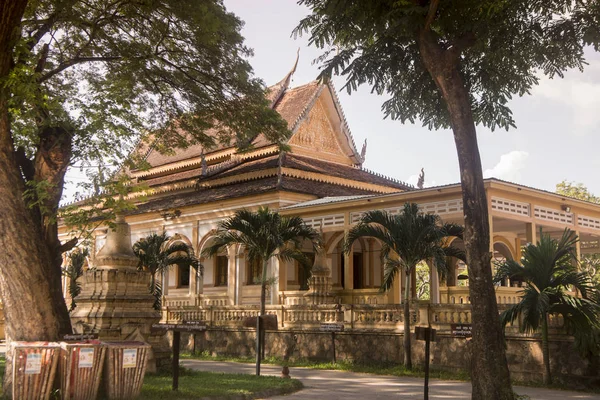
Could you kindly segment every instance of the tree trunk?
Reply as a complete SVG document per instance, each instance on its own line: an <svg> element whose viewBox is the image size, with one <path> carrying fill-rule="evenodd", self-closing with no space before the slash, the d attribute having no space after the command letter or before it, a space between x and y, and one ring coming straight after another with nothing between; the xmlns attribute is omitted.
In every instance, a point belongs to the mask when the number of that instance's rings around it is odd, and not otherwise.
<svg viewBox="0 0 600 400"><path fill-rule="evenodd" d="M34 182L47 182L47 195L41 203L41 208L37 214L39 218L43 239L48 249L51 261L47 273L53 300L52 304L59 319L59 334L66 334L72 333L70 318L62 290L62 255L64 251L58 238L58 229L56 216L63 190L65 175L72 157L72 133L63 127L40 127L40 140L34 160Z"/></svg>
<svg viewBox="0 0 600 400"><path fill-rule="evenodd" d="M404 335L403 339L404 355L404 365L408 370L412 369L411 344L410 316L410 289L411 277L410 270L407 270L406 273L405 293L404 306Z"/></svg>
<svg viewBox="0 0 600 400"><path fill-rule="evenodd" d="M261 286L260 307L259 316L257 319L257 329L256 338L257 342L256 351L256 375L260 375L260 365L262 357L262 350L264 346L264 324L260 323L260 320L263 315L265 315L266 309L266 294L267 272L267 258L263 258L262 273Z"/></svg>
<svg viewBox="0 0 600 400"><path fill-rule="evenodd" d="M542 351L544 368L543 379L543 383L547 385L551 384L552 380L550 366L549 353L548 330L548 316L545 312L542 321Z"/></svg>
<svg viewBox="0 0 600 400"><path fill-rule="evenodd" d="M4 312L6 320L6 335L9 340L56 340L58 336L58 317L53 306L52 294L46 273L50 268L50 255L40 239L42 235L23 199L24 186L15 156L14 145L10 130L10 121L7 104L8 92L6 88L0 86L0 199L0 249L0 294L4 303ZM0 79L5 78L9 72L12 60L12 51L19 23L27 4L26 0L0 1ZM4 393L9 396L12 389L11 373L6 373L4 381ZM11 371L12 359L7 351L7 371Z"/></svg>
<svg viewBox="0 0 600 400"><path fill-rule="evenodd" d="M472 369L472 399L514 399L505 352L505 346L492 279L489 228L487 203L474 121L468 92L458 68L460 53L456 55L456 49L446 50L441 48L434 33L430 31L422 31L418 39L422 61L437 85L445 101L450 118L459 160L465 225L464 237L469 273L469 285L472 310L472 351L478 356L473 358Z"/></svg>

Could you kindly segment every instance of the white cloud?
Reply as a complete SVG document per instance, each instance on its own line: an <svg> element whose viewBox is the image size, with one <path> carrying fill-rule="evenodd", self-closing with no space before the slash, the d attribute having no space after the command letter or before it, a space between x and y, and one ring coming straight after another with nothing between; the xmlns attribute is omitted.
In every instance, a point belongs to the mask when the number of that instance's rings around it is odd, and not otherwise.
<svg viewBox="0 0 600 400"><path fill-rule="evenodd" d="M533 91L534 97L538 95L562 104L564 108L572 113L573 117L573 133L579 135L584 135L593 131L600 125L600 114L598 111L600 108L600 83L598 83L597 78L600 74L600 63L597 62L587 66L585 76L577 71L571 71L567 73L568 79L541 77L539 86L535 87Z"/></svg>
<svg viewBox="0 0 600 400"><path fill-rule="evenodd" d="M530 153L523 151L512 151L502 155L499 162L491 169L486 169L483 174L485 178L493 177L517 183L521 180L521 171L526 167L526 163Z"/></svg>

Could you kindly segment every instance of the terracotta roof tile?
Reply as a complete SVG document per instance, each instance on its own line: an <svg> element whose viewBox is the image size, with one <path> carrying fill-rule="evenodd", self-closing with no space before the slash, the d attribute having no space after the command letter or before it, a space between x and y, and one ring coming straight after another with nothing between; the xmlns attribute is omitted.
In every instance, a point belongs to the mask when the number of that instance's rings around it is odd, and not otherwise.
<svg viewBox="0 0 600 400"><path fill-rule="evenodd" d="M296 169L304 171L311 172L368 183L376 184L402 190L411 190L415 189L404 183L385 176L372 173L366 170L305 157L289 153L284 156L283 167ZM209 182L213 179L239 175L244 173L274 168L278 167L278 155L273 155L255 160L249 160L237 165L233 164L229 167L214 174L210 174L211 168L208 169L209 175L202 181ZM200 167L194 169L172 174L166 176L155 178L144 181L147 185L152 186L176 182L189 179L199 178L202 171Z"/></svg>
<svg viewBox="0 0 600 400"><path fill-rule="evenodd" d="M300 117L317 94L321 85L317 82L313 82L291 89L287 89L282 97L275 105L275 109L287 122L290 129L294 127ZM152 167L159 166L200 156L203 149L203 145L198 144L182 149L174 149L176 153L171 155L165 154L161 154L154 150L150 151L146 160ZM255 147L262 147L272 144L263 134L259 134L252 142ZM213 148L209 150L205 148L205 154L207 154L233 146L233 141L228 144L218 144ZM215 132L207 131L208 136L214 136Z"/></svg>
<svg viewBox="0 0 600 400"><path fill-rule="evenodd" d="M151 199L144 203L138 205L136 209L130 212L130 214L138 214L207 203L229 199L260 194L267 192L278 190L313 195L317 197L367 195L373 193L365 190L343 187L327 183L308 181L295 178L284 177L278 188L277 183L277 177L268 177L270 178L261 179L213 188L197 190L192 192L176 194L155 199Z"/></svg>

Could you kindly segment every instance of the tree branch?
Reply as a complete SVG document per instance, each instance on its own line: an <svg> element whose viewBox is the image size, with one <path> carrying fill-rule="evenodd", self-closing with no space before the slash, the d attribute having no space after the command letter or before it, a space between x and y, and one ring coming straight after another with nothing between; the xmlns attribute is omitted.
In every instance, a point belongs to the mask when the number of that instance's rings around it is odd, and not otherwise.
<svg viewBox="0 0 600 400"><path fill-rule="evenodd" d="M120 56L107 56L105 57L77 57L70 60L66 62L62 63L56 68L47 72L39 78L38 82L42 83L57 74L72 66L85 62L92 62L115 61L124 58Z"/></svg>
<svg viewBox="0 0 600 400"><path fill-rule="evenodd" d="M472 32L468 32L462 36L451 42L451 46L447 50L450 56L452 61L455 62L462 53L462 52L475 44L476 40L475 36Z"/></svg>
<svg viewBox="0 0 600 400"><path fill-rule="evenodd" d="M61 254L68 251L72 249L76 246L78 242L78 238L74 238L64 243L60 246L59 251Z"/></svg>
<svg viewBox="0 0 600 400"><path fill-rule="evenodd" d="M439 5L439 0L433 0L430 4L429 10L426 19L424 27L424 30L429 30L432 22L433 22L436 13Z"/></svg>

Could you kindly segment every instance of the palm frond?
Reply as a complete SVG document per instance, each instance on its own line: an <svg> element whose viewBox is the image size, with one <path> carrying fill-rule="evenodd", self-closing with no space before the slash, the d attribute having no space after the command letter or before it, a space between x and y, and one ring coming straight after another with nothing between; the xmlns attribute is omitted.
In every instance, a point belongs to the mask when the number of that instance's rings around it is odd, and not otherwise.
<svg viewBox="0 0 600 400"><path fill-rule="evenodd" d="M382 282L381 287L381 291L388 291L393 285L394 280L397 274L400 273L402 267L401 263L397 260L386 257L384 265L384 273Z"/></svg>
<svg viewBox="0 0 600 400"><path fill-rule="evenodd" d="M526 271L519 263L513 260L506 260L503 262L497 263L497 270L494 278L494 282L497 283L502 281L505 279L516 279L523 280Z"/></svg>

